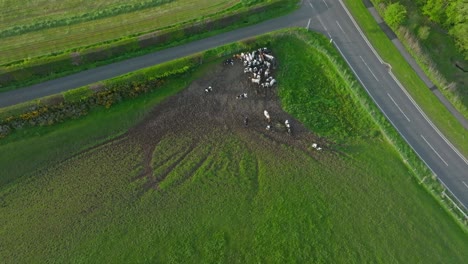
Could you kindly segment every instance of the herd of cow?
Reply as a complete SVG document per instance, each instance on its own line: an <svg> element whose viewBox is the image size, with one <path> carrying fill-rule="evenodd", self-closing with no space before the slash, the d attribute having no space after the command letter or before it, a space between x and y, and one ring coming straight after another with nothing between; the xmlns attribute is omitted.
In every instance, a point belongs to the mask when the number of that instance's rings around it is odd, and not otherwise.
<svg viewBox="0 0 468 264"><path fill-rule="evenodd" d="M224 61L224 65L234 65L236 60L243 64L244 68L243 72L245 73L250 81L254 86L256 92L258 93L259 88L264 89L266 95L268 90L274 87L277 82L272 75L272 72L276 64L276 59L268 48L260 48L251 52L245 52L238 54L236 54L231 58ZM280 130L286 130L289 135L292 135L292 130L290 120L286 120L283 122L278 122L276 128L280 128ZM265 109L263 113L267 123L266 130L273 131L272 120L268 111ZM236 99L245 99L249 97L246 92L236 95ZM213 91L213 87L209 86L204 89L205 93L209 93ZM248 126L249 122L248 116L244 116L244 126ZM315 143L311 146L317 150L323 149Z"/></svg>
<svg viewBox="0 0 468 264"><path fill-rule="evenodd" d="M255 90L258 93L259 88L265 89L265 95L267 90L273 87L276 83L276 79L273 78L272 73L276 61L270 50L266 48L260 48L251 52L247 52L234 55L233 57L224 61L224 65L234 65L235 60L240 61L244 67L244 72L248 77L250 81L253 85L256 85ZM266 110L264 110L264 115L267 122L266 130L272 130L270 113ZM284 126L289 135L292 133L290 121L285 119ZM236 99L245 99L249 96L245 92L236 96ZM244 125L248 127L249 121L248 116L244 116ZM211 86L207 87L204 92L211 92L212 90Z"/></svg>

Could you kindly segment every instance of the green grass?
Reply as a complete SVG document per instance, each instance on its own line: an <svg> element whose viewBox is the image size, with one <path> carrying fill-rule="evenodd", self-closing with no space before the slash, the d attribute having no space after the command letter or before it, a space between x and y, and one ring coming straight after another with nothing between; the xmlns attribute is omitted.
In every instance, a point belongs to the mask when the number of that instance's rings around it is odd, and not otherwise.
<svg viewBox="0 0 468 264"><path fill-rule="evenodd" d="M164 32L168 31L172 37L171 41L167 41L160 44L142 48L138 48L138 36L127 36L120 39L114 39L108 42L102 42L83 47L74 47L68 50L57 50L52 53L17 61L4 66L4 72L13 72L13 80L8 81L0 88L0 92L4 92L68 75L74 73L134 57L139 56L167 48L187 43L218 34L257 23L268 19L282 15L296 8L296 4L297 0L280 0L273 2L264 3L263 7L268 6L269 8L265 12L250 13L244 8L236 14L244 14L244 18L224 27L195 34L189 34L183 30L182 26L188 23L189 25L194 23L188 21L182 22L176 25L169 26ZM77 66L72 64L70 57L77 58L80 56L86 57L88 52L95 52L105 50L114 50L118 50L117 54L105 59L96 59L91 55L92 61L86 61ZM218 12L212 16L204 16L206 22L208 18L215 19L226 17ZM48 72L35 74L33 68L38 67L43 70L48 67L51 67ZM219 12L237 11L235 6L229 9L224 9ZM23 67L27 70L21 71ZM104 51L101 55L107 54ZM21 72L14 72L19 69Z"/></svg>
<svg viewBox="0 0 468 264"><path fill-rule="evenodd" d="M161 179L159 190L144 188L147 179L138 177L142 161L141 148L130 141L119 141L99 147L41 170L31 169L31 177L25 177L0 188L0 235L2 239L0 258L5 262L95 262L104 263L127 262L185 263L216 262L242 263L261 262L365 263L388 262L416 263L425 262L463 263L467 257L468 236L416 179L392 145L380 135L372 132L377 126L354 98L350 89L324 56L283 31L271 45L281 64L277 74L282 103L285 109L298 118L316 134L341 141L340 151L323 151L313 157L291 146L273 144L265 136L256 140L215 127L179 162L175 162L195 140L190 132L170 135L164 138L153 151L154 176ZM129 101L107 110L103 117L112 116L130 120L134 114L131 105L142 115L159 101L159 95L150 94L145 104ZM73 138L79 137L79 130L64 131L61 125L41 135L18 135L0 146L0 154L9 146L11 151L28 146L20 144L27 138L39 142L47 140L47 135L60 132ZM107 130L106 125L121 122L115 119L99 120L97 111L84 118L62 124L87 124L88 129ZM311 67L321 72L306 78L299 77ZM10 161L24 165L24 156ZM309 105L302 99L318 97ZM319 46L326 38L318 38L314 45ZM137 121L130 121L121 127L131 126ZM348 131L350 122L359 122ZM309 111L323 105L324 110ZM34 154L27 159L38 159ZM346 104L339 103L349 97Z"/></svg>
<svg viewBox="0 0 468 264"><path fill-rule="evenodd" d="M134 12L125 13L105 18L82 22L60 27L54 27L30 32L15 36L0 39L0 53L2 53L0 64L5 64L10 62L39 56L91 45L121 38L127 36L145 32L149 32L202 17L211 15L233 7L239 1L229 0L219 0L215 1L201 0L177 0L164 5L148 8ZM64 5L61 11L65 10L74 16L73 7L78 1L68 1L70 5ZM94 12L95 5L85 5L83 12ZM22 4L22 1L17 1L15 5L10 8L16 8ZM43 18L49 14L47 13L40 14L36 19ZM31 9L37 8L34 4ZM18 25L12 21L13 25Z"/></svg>
<svg viewBox="0 0 468 264"><path fill-rule="evenodd" d="M6 22L6 28L2 28L0 31L0 37L8 37L20 35L28 32L32 32L44 29L70 25L123 14L137 11L148 8L162 5L171 2L171 0L149 0L141 2L125 3L117 4L106 7L105 4L112 4L110 3L104 3L104 6L96 7L94 2L90 5L92 8L81 14L73 12L77 4L64 1L60 13L68 15L63 17L55 17L51 14L44 14L40 17L35 19L30 17L22 17L31 10L27 10L32 6L26 6L19 10L13 10L16 6L11 7L4 11L10 12L14 14L19 15L19 19L10 19L7 17L2 19L2 22ZM40 11L45 11L47 7L36 7L34 8ZM88 5L79 5L79 9L82 9ZM21 21L21 18L29 18L25 21ZM69 6L69 9L65 7L68 4L75 4ZM28 20L34 20L29 23ZM54 10L58 7L54 6Z"/></svg>
<svg viewBox="0 0 468 264"><path fill-rule="evenodd" d="M363 107L356 107L355 102L348 91L349 87L345 80L336 77L336 69L333 62L328 59L324 53L316 52L307 52L311 45L295 36L291 36L284 41L276 44L275 48L279 49L278 55L285 69L277 76L282 87L292 87L288 89L281 89L280 94L283 106L286 111L291 113L308 125L310 129L319 135L337 140L348 139L352 137L368 137L376 132L377 128ZM326 47L326 40L317 37L318 45ZM302 55L308 60L294 61ZM309 60L314 62L307 67ZM316 113L311 116L311 112Z"/></svg>
<svg viewBox="0 0 468 264"><path fill-rule="evenodd" d="M344 2L369 40L383 59L383 60L392 65L392 71L418 104L440 130L465 156L468 156L468 143L467 132L463 127L440 102L431 92L403 58L395 47L377 24L362 2L354 0L345 0Z"/></svg>
<svg viewBox="0 0 468 264"><path fill-rule="evenodd" d="M115 106L111 109L100 108L92 110L90 114L82 119L68 121L57 125L45 127L36 127L20 130L11 135L7 138L0 140L0 147L2 150L0 156L0 166L2 169L0 180L0 185L4 185L29 174L36 169L46 167L54 164L65 157L72 155L96 144L107 140L127 131L127 129L143 118L150 107L168 96L172 95L184 88L191 79L170 80L163 88L155 90L146 96L131 100L126 101ZM22 162L23 158L29 162Z"/></svg>
<svg viewBox="0 0 468 264"><path fill-rule="evenodd" d="M99 9L105 10L110 9L123 4L134 4L143 1L133 0L104 0L89 2L85 2L77 0L66 0L54 3L46 0L37 0L33 1L29 0L22 0L18 1L12 0L4 0L2 3L2 8L0 11L0 22L2 26L2 29L18 25L22 25L29 24L47 19L52 20L57 20L75 16L84 15Z"/></svg>

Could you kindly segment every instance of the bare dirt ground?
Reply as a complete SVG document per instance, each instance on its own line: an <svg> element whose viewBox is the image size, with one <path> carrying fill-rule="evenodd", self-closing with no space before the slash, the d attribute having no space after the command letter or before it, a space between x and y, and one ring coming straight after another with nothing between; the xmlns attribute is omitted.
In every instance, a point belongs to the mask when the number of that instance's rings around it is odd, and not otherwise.
<svg viewBox="0 0 468 264"><path fill-rule="evenodd" d="M139 177L149 177L148 187L157 187L157 183L164 179L152 179L152 172L151 161L153 152L157 144L167 135L189 134L193 139L191 149L200 141L213 133L227 133L240 136L250 148L258 148L263 146L259 142L260 136L270 142L294 146L306 152L315 158L319 157L318 153L310 147L315 142L323 147L327 144L312 134L299 122L282 110L277 94L277 86L270 88L263 88L251 82L243 71L244 67L240 61L235 61L234 65L220 65L216 67L208 74L194 82L180 93L167 99L152 110L146 119L121 137L114 139L116 144L122 144L122 139L141 146L144 152L144 159L143 170ZM266 109L271 117L271 130L266 129L268 123L263 113ZM288 135L284 122L287 118L291 122L292 134ZM243 99L235 98L242 93L247 93L248 97ZM204 91L209 85L213 91L208 93ZM247 115L249 120L248 124L244 125L244 119ZM272 148L276 151L281 151L280 148Z"/></svg>

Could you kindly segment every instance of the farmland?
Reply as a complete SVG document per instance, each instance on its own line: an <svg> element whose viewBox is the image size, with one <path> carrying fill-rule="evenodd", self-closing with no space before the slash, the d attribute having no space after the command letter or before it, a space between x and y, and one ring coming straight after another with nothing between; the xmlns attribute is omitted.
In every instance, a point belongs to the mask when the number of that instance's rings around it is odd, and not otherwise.
<svg viewBox="0 0 468 264"><path fill-rule="evenodd" d="M394 148L383 136L377 126L355 97L330 60L318 50L303 40L315 37L325 50L326 39L312 33L283 33L272 38L270 45L279 62L276 74L279 85L273 93L263 96L249 91L249 100L236 101L235 95L250 88L240 65L229 66L213 65L182 79L169 82L167 90L157 90L136 102L128 101L106 110L99 109L80 119L69 121L53 127L25 129L0 142L0 153L23 153L15 159L0 159L0 166L21 167L25 162L38 164L29 168L0 188L0 258L6 262L66 262L194 262L312 262L316 263L419 262L462 263L468 256L465 249L468 244L468 236L417 181ZM50 151L58 154L42 161L41 149L27 146L51 143L57 136L69 142L79 141L91 147L67 155L67 144L58 144ZM274 120L292 120L294 132L291 137L281 131L267 132L260 112L264 108L270 109ZM242 124L241 114L247 113L252 121L247 128ZM324 148L323 152L310 149L310 142L319 142ZM206 95L202 89L212 83L214 91ZM176 95L170 96L185 86L189 86ZM11 168L3 178L15 173ZM88 129L93 132L83 134Z"/></svg>
<svg viewBox="0 0 468 264"><path fill-rule="evenodd" d="M0 28L4 29L0 35L0 64L72 49L96 44L121 38L128 36L152 31L207 16L230 9L235 9L240 7L238 0L219 0L215 1L199 0L192 1L184 0L166 0L144 1L122 1L116 0L98 1L82 4L82 1L68 0L60 3L45 1L9 1L2 3L5 7L0 10Z"/></svg>

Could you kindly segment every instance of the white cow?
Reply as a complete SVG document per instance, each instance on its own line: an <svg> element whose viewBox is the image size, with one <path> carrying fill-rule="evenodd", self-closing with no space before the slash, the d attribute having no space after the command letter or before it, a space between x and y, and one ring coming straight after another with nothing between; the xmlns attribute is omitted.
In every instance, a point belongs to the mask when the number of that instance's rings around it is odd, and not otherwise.
<svg viewBox="0 0 468 264"><path fill-rule="evenodd" d="M268 111L266 110L264 110L264 115L266 118L268 123L272 122L271 121L271 119Z"/></svg>
<svg viewBox="0 0 468 264"><path fill-rule="evenodd" d="M253 78L251 79L252 83L260 84L260 78L255 79Z"/></svg>
<svg viewBox="0 0 468 264"><path fill-rule="evenodd" d="M272 61L274 60L274 57L271 55L265 53L264 56L267 60Z"/></svg>

